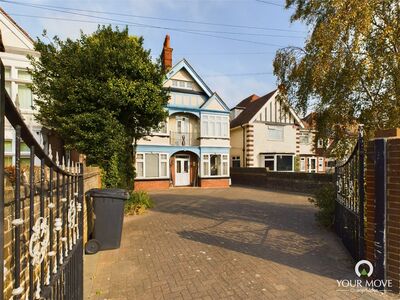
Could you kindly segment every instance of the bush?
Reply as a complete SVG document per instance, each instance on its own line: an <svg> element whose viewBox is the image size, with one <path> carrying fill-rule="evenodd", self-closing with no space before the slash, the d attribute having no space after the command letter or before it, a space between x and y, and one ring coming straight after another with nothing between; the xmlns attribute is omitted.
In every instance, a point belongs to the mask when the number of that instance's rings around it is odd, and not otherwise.
<svg viewBox="0 0 400 300"><path fill-rule="evenodd" d="M318 190L312 198L309 198L309 201L315 205L320 210L316 214L316 219L319 224L330 229L334 223L335 209L336 191L334 186L330 186L325 186Z"/></svg>
<svg viewBox="0 0 400 300"><path fill-rule="evenodd" d="M124 210L126 215L138 215L144 213L145 210L154 207L154 203L150 196L145 192L143 191L140 191L136 192L132 192L128 200L126 201Z"/></svg>

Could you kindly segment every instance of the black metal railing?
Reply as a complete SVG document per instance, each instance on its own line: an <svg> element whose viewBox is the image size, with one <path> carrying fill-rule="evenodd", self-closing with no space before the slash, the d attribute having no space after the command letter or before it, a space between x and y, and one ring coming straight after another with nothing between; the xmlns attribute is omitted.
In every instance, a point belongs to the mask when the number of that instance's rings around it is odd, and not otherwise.
<svg viewBox="0 0 400 300"><path fill-rule="evenodd" d="M335 211L335 228L336 232L341 239L348 250L355 260L360 260L364 258L364 197L365 193L364 188L364 153L363 130L360 125L358 140L353 152L345 163L336 167L336 187L337 193Z"/></svg>
<svg viewBox="0 0 400 300"><path fill-rule="evenodd" d="M56 153L47 155L31 133L5 89L4 72L4 65L0 60L0 73L1 77L0 88L0 169L4 170L4 119L6 118L15 129L15 164L11 169L14 180L9 180L3 170L0 174L0 193L3 200L0 204L0 228L1 234L0 257L0 278L5 278L1 281L0 294L0 299L67 299L83 299L83 249L82 245L83 227L83 165L60 156ZM30 148L30 162L29 169L22 170L20 162L22 141ZM20 181L24 174L29 176L29 180ZM4 227L5 223L11 224L11 231L9 225ZM6 192L13 190L13 194ZM7 286L12 283L11 289Z"/></svg>
<svg viewBox="0 0 400 300"><path fill-rule="evenodd" d="M171 145L180 146L197 146L200 144L199 133L193 132L175 132L171 131L170 134L170 143Z"/></svg>

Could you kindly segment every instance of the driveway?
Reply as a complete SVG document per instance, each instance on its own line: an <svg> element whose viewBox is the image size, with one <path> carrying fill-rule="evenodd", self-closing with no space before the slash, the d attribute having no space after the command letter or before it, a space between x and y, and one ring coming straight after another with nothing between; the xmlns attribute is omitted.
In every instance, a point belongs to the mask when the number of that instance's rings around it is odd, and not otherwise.
<svg viewBox="0 0 400 300"><path fill-rule="evenodd" d="M85 257L85 299L382 299L387 297L376 293L356 290L338 291L337 279L354 279L353 262L335 235L317 225L314 220L315 210L305 196L240 187L233 187L228 189L199 189L185 188L151 193L156 204L155 208L144 215L125 218L121 248Z"/></svg>

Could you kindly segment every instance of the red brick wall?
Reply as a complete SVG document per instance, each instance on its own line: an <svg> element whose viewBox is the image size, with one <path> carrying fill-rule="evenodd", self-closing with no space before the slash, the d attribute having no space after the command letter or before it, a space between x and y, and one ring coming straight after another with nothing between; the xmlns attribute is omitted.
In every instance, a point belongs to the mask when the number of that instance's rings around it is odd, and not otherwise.
<svg viewBox="0 0 400 300"><path fill-rule="evenodd" d="M391 139L387 141L387 213L386 226L387 242L386 246L387 252L387 261L386 259L387 267L386 273L387 275L387 279L393 281L393 286L396 292L400 291L399 284L400 286L400 139Z"/></svg>
<svg viewBox="0 0 400 300"><path fill-rule="evenodd" d="M365 216L366 220L365 233L365 255L366 259L373 263L375 260L374 256L375 226L375 145L373 141L369 141L367 145L366 156L367 154L366 176L365 174L366 190L366 211Z"/></svg>
<svg viewBox="0 0 400 300"><path fill-rule="evenodd" d="M227 178L217 178L219 179L211 178L203 178L201 179L200 180L200 186L204 188L214 188L223 187L221 188L229 187L229 179Z"/></svg>
<svg viewBox="0 0 400 300"><path fill-rule="evenodd" d="M135 180L134 185L134 190L137 191L141 190L144 191L159 190L163 190L168 189L170 185L169 183L169 179L164 179L166 180Z"/></svg>
<svg viewBox="0 0 400 300"><path fill-rule="evenodd" d="M384 131L379 133L378 138L386 138L386 226L386 239L385 243L386 249L386 268L385 266L386 279L392 281L393 286L391 292L400 293L400 199L400 141L399 130L393 131ZM375 146L374 141L370 141L367 145L366 186L366 215L365 238L365 251L366 259L373 263L375 260L375 232L376 228L375 215L376 202L375 185L376 180L375 175ZM391 136L392 132L396 135Z"/></svg>

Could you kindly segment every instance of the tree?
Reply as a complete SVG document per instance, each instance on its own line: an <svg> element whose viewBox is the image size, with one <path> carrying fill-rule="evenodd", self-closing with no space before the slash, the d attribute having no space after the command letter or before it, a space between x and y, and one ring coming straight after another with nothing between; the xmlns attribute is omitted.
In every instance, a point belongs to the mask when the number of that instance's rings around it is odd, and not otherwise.
<svg viewBox="0 0 400 300"><path fill-rule="evenodd" d="M122 30L114 29L110 26L99 26L96 32L90 35L81 34L80 38L76 40L68 39L64 41L55 36L49 44L39 39L35 44L35 48L40 54L40 60L31 58L33 80L32 89L38 97L36 103L38 110L37 118L43 125L53 129L65 140L67 146L87 155L88 162L99 165L105 173L105 185L109 187L131 187L134 174L132 157L133 153L133 143L157 127L166 117L165 106L168 100L168 94L162 87L164 76L160 63L152 63L150 51L143 49L143 38L130 36L127 29Z"/></svg>
<svg viewBox="0 0 400 300"><path fill-rule="evenodd" d="M286 8L295 8L291 21L304 21L310 27L310 34L303 48L290 47L278 50L274 62L274 74L277 75L280 88L280 97L294 105L298 111L305 113L311 107L317 111L317 124L322 138L333 135L340 145L348 146L348 132L357 123L364 123L367 136L371 136L375 130L392 127L400 126L400 2L396 0L286 0ZM339 156L345 154L346 146L336 152Z"/></svg>

